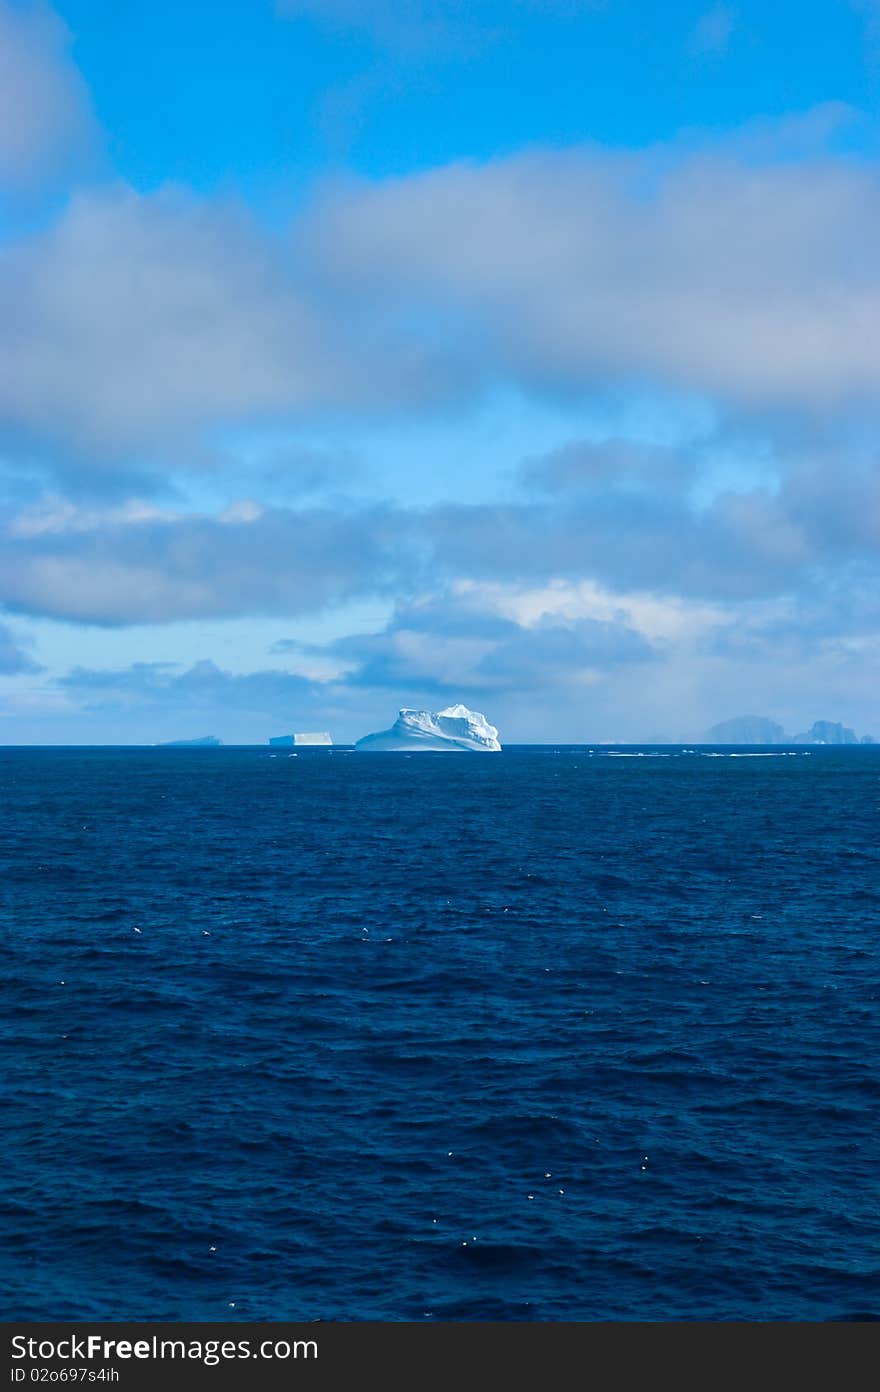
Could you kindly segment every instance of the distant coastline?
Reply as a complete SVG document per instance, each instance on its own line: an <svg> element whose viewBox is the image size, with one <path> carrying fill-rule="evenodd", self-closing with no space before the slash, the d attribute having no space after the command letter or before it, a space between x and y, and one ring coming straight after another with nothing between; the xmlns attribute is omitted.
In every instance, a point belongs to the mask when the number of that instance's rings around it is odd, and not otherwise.
<svg viewBox="0 0 880 1392"><path fill-rule="evenodd" d="M858 736L855 731L839 722L824 720L815 720L809 730L790 736L779 723L766 717L749 715L729 719L713 726L706 733L706 742L715 744L788 745L869 745L877 743L874 737L868 734Z"/></svg>

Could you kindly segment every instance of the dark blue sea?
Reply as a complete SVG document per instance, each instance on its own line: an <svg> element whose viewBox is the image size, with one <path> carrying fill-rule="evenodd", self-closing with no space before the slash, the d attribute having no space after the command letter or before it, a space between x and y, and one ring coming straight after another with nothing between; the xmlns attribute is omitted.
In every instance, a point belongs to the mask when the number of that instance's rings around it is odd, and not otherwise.
<svg viewBox="0 0 880 1392"><path fill-rule="evenodd" d="M251 749L0 749L0 923L3 1039L0 1317L10 1320L824 1320L880 1318L880 1022L878 972L880 749L711 751L512 748L499 755L395 755Z"/></svg>

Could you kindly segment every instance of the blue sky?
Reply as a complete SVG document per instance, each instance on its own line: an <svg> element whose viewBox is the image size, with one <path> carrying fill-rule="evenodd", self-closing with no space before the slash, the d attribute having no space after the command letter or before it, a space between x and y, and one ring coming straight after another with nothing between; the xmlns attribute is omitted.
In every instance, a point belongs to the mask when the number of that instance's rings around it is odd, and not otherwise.
<svg viewBox="0 0 880 1392"><path fill-rule="evenodd" d="M317 724L343 741L389 723L398 706L466 700L513 740L694 738L718 719L754 711L798 729L823 716L880 735L878 388L880 384L880 198L877 103L880 92L880 5L867 0L647 4L645 0L234 0L217 3L0 0L0 743L141 742L214 733L232 743Z"/></svg>

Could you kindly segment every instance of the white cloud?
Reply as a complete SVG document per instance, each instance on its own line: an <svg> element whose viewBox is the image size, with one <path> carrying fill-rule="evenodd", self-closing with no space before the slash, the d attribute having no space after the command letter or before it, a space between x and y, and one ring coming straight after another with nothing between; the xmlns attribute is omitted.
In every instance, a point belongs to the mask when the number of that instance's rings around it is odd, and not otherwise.
<svg viewBox="0 0 880 1392"><path fill-rule="evenodd" d="M83 506L59 495L46 495L37 502L11 517L7 529L7 536L12 540L76 533L87 533L103 526L129 526L148 521L174 521L179 515L137 499L131 499L117 506Z"/></svg>
<svg viewBox="0 0 880 1392"><path fill-rule="evenodd" d="M290 248L260 231L240 208L202 201L174 187L148 197L118 186L102 193L79 194L50 231L10 247L0 257L0 416L14 430L87 454L94 469L104 459L117 467L132 451L185 446L203 429L337 406L370 410L382 404L421 401L444 388L442 369L434 371L432 346L418 343L404 353L399 338L388 347L382 321L360 322L343 306L321 306L303 282L302 270Z"/></svg>
<svg viewBox="0 0 880 1392"><path fill-rule="evenodd" d="M69 621L113 626L233 615L316 612L366 593L383 593L393 581L400 583L406 569L406 545L398 555L391 543L399 544L400 518L381 509L363 509L356 513L317 508L300 510L256 508L247 501L211 516L133 505L104 508L65 507L58 499L49 510L30 509L9 519L0 550L0 601L11 610Z"/></svg>
<svg viewBox="0 0 880 1392"><path fill-rule="evenodd" d="M880 180L873 168L814 156L773 163L767 130L737 146L687 155L671 149L624 157L587 149L533 152L480 165L460 164L376 183L348 182L324 191L285 237L270 235L238 208L170 188L146 197L124 187L78 195L51 228L0 253L0 427L13 450L28 442L70 476L161 468L172 450L179 465L226 426L313 420L331 411L368 421L388 412L404 416L467 401L504 383L544 399L636 387L714 399L724 407L795 410L808 415L876 401L880 378ZM792 125L781 123L778 139L789 148Z"/></svg>
<svg viewBox="0 0 880 1392"><path fill-rule="evenodd" d="M581 619L629 625L652 642L694 638L725 622L727 613L721 606L643 592L612 591L591 580L577 581L558 578L545 585L530 586L460 580L453 584L452 591L484 610L504 617L527 629L547 620L570 622Z"/></svg>
<svg viewBox="0 0 880 1392"><path fill-rule="evenodd" d="M70 33L51 5L34 0L22 5L0 0L0 183L15 188L29 188L43 176L59 170L63 162L88 155L96 136L88 91L70 56Z"/></svg>
<svg viewBox="0 0 880 1392"><path fill-rule="evenodd" d="M328 285L375 309L421 311L423 321L443 327L449 342L481 351L485 371L512 377L534 390L589 390L608 385L653 383L745 405L826 408L874 395L880 382L880 182L874 168L823 158L777 163L747 161L732 147L682 157L667 149L620 157L592 149L536 151L482 164L463 163L374 184L349 182L328 190L306 227Z"/></svg>

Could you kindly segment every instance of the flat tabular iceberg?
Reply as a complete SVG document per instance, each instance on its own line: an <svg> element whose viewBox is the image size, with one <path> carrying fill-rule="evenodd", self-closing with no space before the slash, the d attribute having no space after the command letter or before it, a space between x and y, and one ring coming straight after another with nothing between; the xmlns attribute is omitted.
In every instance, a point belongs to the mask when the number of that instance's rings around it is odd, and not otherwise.
<svg viewBox="0 0 880 1392"><path fill-rule="evenodd" d="M280 747L307 746L332 746L333 740L328 732L303 732L269 738L269 746Z"/></svg>
<svg viewBox="0 0 880 1392"><path fill-rule="evenodd" d="M470 710L462 704L456 704L439 712L405 709L401 709L393 726L388 730L365 736L355 744L355 750L369 752L391 752L427 750L486 752L501 751L497 729L488 723L484 715Z"/></svg>

